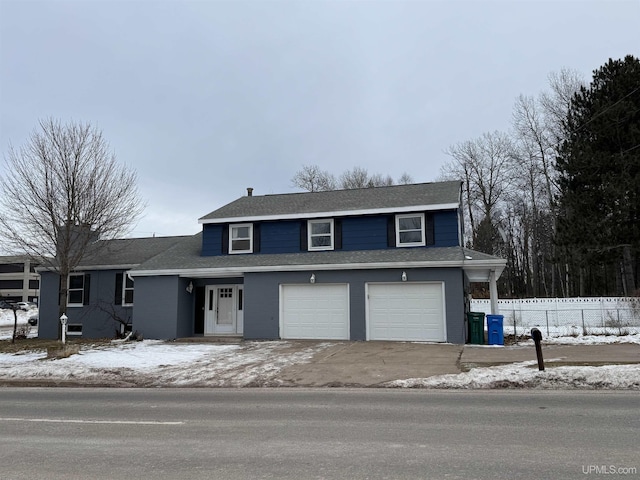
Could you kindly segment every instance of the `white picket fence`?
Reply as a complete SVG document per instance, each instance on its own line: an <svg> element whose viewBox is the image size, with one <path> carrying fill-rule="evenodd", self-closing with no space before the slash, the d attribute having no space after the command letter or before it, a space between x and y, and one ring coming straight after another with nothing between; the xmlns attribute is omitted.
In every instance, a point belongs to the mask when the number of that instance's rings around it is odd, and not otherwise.
<svg viewBox="0 0 640 480"><path fill-rule="evenodd" d="M611 297L543 298L498 300L499 314L504 316L504 333L518 335L529 334L532 327L537 327L547 336L586 335L622 335L640 333L640 298ZM471 312L491 313L490 300L480 299L471 299Z"/></svg>

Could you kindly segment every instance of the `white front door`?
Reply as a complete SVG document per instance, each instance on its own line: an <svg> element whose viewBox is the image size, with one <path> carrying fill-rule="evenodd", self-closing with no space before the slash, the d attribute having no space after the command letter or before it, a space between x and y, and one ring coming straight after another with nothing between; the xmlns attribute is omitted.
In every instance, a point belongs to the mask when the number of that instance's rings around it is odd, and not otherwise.
<svg viewBox="0 0 640 480"><path fill-rule="evenodd" d="M205 334L232 334L241 333L242 329L241 324L239 330L238 317L238 301L242 302L242 297L238 295L239 290L239 286L230 285L216 286L206 286L205 315Z"/></svg>

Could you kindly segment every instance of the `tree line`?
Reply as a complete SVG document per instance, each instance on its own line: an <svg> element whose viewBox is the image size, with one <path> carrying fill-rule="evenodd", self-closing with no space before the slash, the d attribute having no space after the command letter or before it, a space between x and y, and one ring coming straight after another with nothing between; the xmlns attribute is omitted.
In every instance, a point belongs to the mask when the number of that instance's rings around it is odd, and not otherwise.
<svg viewBox="0 0 640 480"><path fill-rule="evenodd" d="M465 247L506 258L508 263L499 283L499 293L502 298L620 295L637 295L640 249L640 60L630 55L620 60L611 60L593 72L591 83L586 84L578 73L569 69L550 74L548 89L536 96L519 95L514 104L510 130L487 132L478 137L452 145L444 152L451 158L441 169L438 180L462 180L465 227ZM370 174L360 166L337 177L315 166L305 166L291 180L296 187L311 191L393 185L395 181L388 175ZM412 183L412 178L405 173L397 183Z"/></svg>
<svg viewBox="0 0 640 480"><path fill-rule="evenodd" d="M640 61L631 55L621 60L611 60L595 71L590 84L585 84L576 72L565 69L549 76L549 89L536 97L520 95L514 104L511 131L485 133L480 137L453 145L446 151L452 160L442 167L440 179L462 178L468 246L483 252L502 256L509 261L500 283L500 294L504 297L535 297L611 295L636 295L640 244Z"/></svg>

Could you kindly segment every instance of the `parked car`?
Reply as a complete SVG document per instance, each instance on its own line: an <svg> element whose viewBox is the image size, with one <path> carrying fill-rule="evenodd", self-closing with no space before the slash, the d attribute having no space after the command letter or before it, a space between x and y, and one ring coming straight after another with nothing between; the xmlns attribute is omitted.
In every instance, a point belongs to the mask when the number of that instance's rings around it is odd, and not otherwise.
<svg viewBox="0 0 640 480"><path fill-rule="evenodd" d="M37 308L37 304L36 304L33 302L17 302L16 305L21 309L27 311L25 310L29 310L33 308Z"/></svg>
<svg viewBox="0 0 640 480"><path fill-rule="evenodd" d="M37 326L38 324L38 317L33 317L28 319L28 324L31 326Z"/></svg>

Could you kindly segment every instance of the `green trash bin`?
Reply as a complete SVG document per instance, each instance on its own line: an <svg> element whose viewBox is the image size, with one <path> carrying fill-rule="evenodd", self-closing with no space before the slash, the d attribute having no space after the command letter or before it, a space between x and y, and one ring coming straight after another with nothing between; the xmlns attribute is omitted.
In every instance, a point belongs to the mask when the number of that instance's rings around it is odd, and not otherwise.
<svg viewBox="0 0 640 480"><path fill-rule="evenodd" d="M474 344L484 344L484 320L485 314L482 312L468 312L468 318L469 343Z"/></svg>

